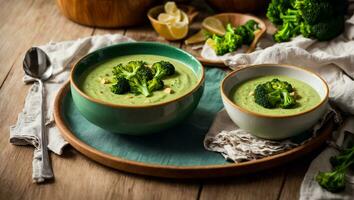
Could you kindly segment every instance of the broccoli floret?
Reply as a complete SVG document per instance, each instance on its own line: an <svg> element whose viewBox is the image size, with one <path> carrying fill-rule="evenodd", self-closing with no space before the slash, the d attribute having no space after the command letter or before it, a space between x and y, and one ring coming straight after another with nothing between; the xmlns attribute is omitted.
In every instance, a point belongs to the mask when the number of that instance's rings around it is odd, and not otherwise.
<svg viewBox="0 0 354 200"><path fill-rule="evenodd" d="M281 81L278 79L273 79L273 80L269 82L274 90L285 90L289 92L292 92L293 90L292 85L285 81Z"/></svg>
<svg viewBox="0 0 354 200"><path fill-rule="evenodd" d="M303 36L308 38L311 37L312 31L311 26L308 24L304 22L303 21L300 25L300 32Z"/></svg>
<svg viewBox="0 0 354 200"><path fill-rule="evenodd" d="M174 65L169 62L165 61L160 61L158 62L157 62L152 65L152 69L154 77L154 78L161 79L162 79L169 76L173 75L175 73L175 69Z"/></svg>
<svg viewBox="0 0 354 200"><path fill-rule="evenodd" d="M312 26L312 35L320 41L326 41L331 39L339 35L343 32L344 28L344 16L337 16L339 17L332 18L325 22L321 22L316 24Z"/></svg>
<svg viewBox="0 0 354 200"><path fill-rule="evenodd" d="M116 78L116 83L111 86L110 88L113 93L118 94L123 94L129 92L130 88L128 80L123 77L119 76L117 77Z"/></svg>
<svg viewBox="0 0 354 200"><path fill-rule="evenodd" d="M146 67L143 67L139 69L139 70L136 74L128 79L131 91L136 94L142 94L145 96L150 96L151 94L151 93L148 88L148 81L151 80L152 76L152 74L150 68Z"/></svg>
<svg viewBox="0 0 354 200"><path fill-rule="evenodd" d="M266 88L263 84L261 84L257 86L254 92L254 94L255 102L261 106L265 108L275 108L276 106L275 99L271 98L271 102L270 99L268 97L268 92ZM273 97L275 96L270 96Z"/></svg>
<svg viewBox="0 0 354 200"><path fill-rule="evenodd" d="M267 94L268 101L273 105L273 108L278 106L276 105L278 104L282 101L282 97L280 92L279 90L275 90Z"/></svg>
<svg viewBox="0 0 354 200"><path fill-rule="evenodd" d="M242 46L243 41L241 36L237 34L235 34L235 32L229 23L226 28L226 32L224 36L218 36L214 34L212 38L216 44L214 49L217 55L223 55L227 53L235 51L238 48Z"/></svg>
<svg viewBox="0 0 354 200"><path fill-rule="evenodd" d="M285 42L290 40L293 35L290 23L285 23L276 33L273 37L276 42Z"/></svg>
<svg viewBox="0 0 354 200"><path fill-rule="evenodd" d="M249 20L243 25L248 31L253 32L258 29L259 29L259 25L256 21L251 19L252 20Z"/></svg>
<svg viewBox="0 0 354 200"><path fill-rule="evenodd" d="M282 19L280 17L281 14L286 12L289 8L291 8L292 1L286 0L272 0L269 5L267 11L266 15L270 21L274 24L278 25L282 25L283 23Z"/></svg>
<svg viewBox="0 0 354 200"><path fill-rule="evenodd" d="M248 20L245 24L237 27L234 31L234 33L241 36L242 38L242 42L247 45L251 44L255 36L254 35L254 31L258 29L259 29L258 24L256 21L252 20Z"/></svg>
<svg viewBox="0 0 354 200"><path fill-rule="evenodd" d="M337 192L342 191L345 187L345 174L342 169L341 171L325 172L318 172L320 173L316 176L316 180L320 185L320 186L331 192Z"/></svg>
<svg viewBox="0 0 354 200"><path fill-rule="evenodd" d="M345 174L348 168L354 166L354 146L351 147L343 151L337 156L332 157L331 156L330 161L334 170L330 172L319 172L315 178L316 180L322 187L331 192L339 192L345 189Z"/></svg>
<svg viewBox="0 0 354 200"><path fill-rule="evenodd" d="M272 0L268 7L267 16L273 24L278 25L278 30L274 35L274 40L277 42L283 42L288 41L292 38L300 34L306 37L312 37L322 41L329 40L339 35L344 29L344 18L348 5L347 0L289 0L291 1L283 0Z"/></svg>
<svg viewBox="0 0 354 200"><path fill-rule="evenodd" d="M245 44L249 45L253 40L254 36L253 31L251 35L250 33L246 27L242 26L238 26L234 31L235 31L235 34L239 35L243 38L242 39L243 44Z"/></svg>
<svg viewBox="0 0 354 200"><path fill-rule="evenodd" d="M282 89L281 92L281 103L278 105L282 108L289 108L293 107L296 103L296 101L294 97L290 95L290 94L286 89Z"/></svg>
<svg viewBox="0 0 354 200"><path fill-rule="evenodd" d="M320 21L322 21L331 18L333 15L333 7L329 1L323 0L325 1L311 0L296 0L295 3L295 8L296 8L300 11L302 16L306 23L310 24L314 24Z"/></svg>
<svg viewBox="0 0 354 200"><path fill-rule="evenodd" d="M289 108L293 107L296 103L296 99L292 96L289 93L293 91L293 87L289 83L285 81L281 81L278 79L274 79L271 81L269 81L265 83L257 85L256 90L255 88L254 94L255 102L265 108L274 108L278 107L285 108Z"/></svg>
<svg viewBox="0 0 354 200"><path fill-rule="evenodd" d="M164 84L162 80L157 78L155 78L151 80L148 83L148 90L151 92L162 89L164 86Z"/></svg>
<svg viewBox="0 0 354 200"><path fill-rule="evenodd" d="M119 64L113 68L113 75L117 77L118 76L122 76L127 79L128 79L133 76L138 72L140 68L145 67L146 67L147 64L145 62L141 61L131 61L126 64L127 65Z"/></svg>

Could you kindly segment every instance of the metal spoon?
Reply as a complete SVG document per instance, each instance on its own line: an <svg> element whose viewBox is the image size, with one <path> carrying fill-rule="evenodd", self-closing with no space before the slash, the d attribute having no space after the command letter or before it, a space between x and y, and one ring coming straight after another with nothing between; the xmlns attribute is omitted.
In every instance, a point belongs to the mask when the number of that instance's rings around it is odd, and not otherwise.
<svg viewBox="0 0 354 200"><path fill-rule="evenodd" d="M47 135L45 131L44 118L44 108L43 110L44 104L44 93L43 82L51 77L53 70L49 59L47 54L42 50L36 47L31 47L26 53L23 63L23 68L26 74L31 77L36 81L38 81L39 85L39 91L41 91L41 102L40 119L41 127L40 125L41 137L41 149L43 157L42 158L43 169L42 174L44 178L52 178L53 174L52 169L50 165L47 146L48 142Z"/></svg>

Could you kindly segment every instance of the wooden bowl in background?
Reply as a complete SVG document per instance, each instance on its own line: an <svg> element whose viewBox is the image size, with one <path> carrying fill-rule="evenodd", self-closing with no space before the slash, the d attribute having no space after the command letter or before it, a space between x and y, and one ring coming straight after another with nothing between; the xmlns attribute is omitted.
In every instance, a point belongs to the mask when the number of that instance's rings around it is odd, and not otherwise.
<svg viewBox="0 0 354 200"><path fill-rule="evenodd" d="M85 25L89 26L110 28L115 27L120 27L136 25L146 21L146 13L148 9L159 2L154 0L57 0L57 4L63 15L75 22Z"/></svg>
<svg viewBox="0 0 354 200"><path fill-rule="evenodd" d="M258 12L265 11L267 7L270 0L206 0L206 1L210 6L212 8L220 12L239 12L243 13L254 12Z"/></svg>

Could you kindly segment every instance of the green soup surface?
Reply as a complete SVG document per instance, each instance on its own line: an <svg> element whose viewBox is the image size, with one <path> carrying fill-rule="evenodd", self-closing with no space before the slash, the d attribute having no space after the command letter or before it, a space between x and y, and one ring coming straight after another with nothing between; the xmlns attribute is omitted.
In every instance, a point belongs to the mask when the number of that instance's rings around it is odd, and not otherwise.
<svg viewBox="0 0 354 200"><path fill-rule="evenodd" d="M291 78L287 76L279 75L271 75L269 76L263 76L248 80L238 85L234 86L229 95L230 99L237 105L241 107L250 111L262 114L269 115L279 116L295 114L303 112L311 109L320 103L321 99L319 95L311 86L304 82L296 79ZM282 108L273 108L271 109L265 108L255 103L253 92L257 85L270 81L275 78L277 78L282 81L286 81L290 83L293 87L297 95L296 103L297 103L294 107L286 109Z"/></svg>
<svg viewBox="0 0 354 200"><path fill-rule="evenodd" d="M83 92L91 97L99 99L106 102L122 105L149 105L169 101L181 97L194 89L198 81L196 75L191 69L181 62L167 57L154 55L130 55L114 58L96 66L91 67L83 73L79 79L79 87ZM176 73L170 77L163 80L165 88L171 88L173 92L169 93L163 90L154 91L152 95L148 97L141 95L136 95L131 93L121 94L115 94L111 92L110 88L113 83L113 75L112 73L113 67L120 63L124 64L134 60L143 60L150 66L155 62L162 61L160 60L168 61L174 65ZM101 79L109 80L109 83L103 84Z"/></svg>

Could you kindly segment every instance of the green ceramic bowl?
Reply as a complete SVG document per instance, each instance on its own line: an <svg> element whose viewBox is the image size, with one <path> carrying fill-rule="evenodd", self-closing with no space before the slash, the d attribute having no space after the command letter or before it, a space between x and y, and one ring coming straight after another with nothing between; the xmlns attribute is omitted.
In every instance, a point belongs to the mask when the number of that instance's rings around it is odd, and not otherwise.
<svg viewBox="0 0 354 200"><path fill-rule="evenodd" d="M136 135L141 135L149 133L159 132L177 124L187 117L196 107L202 95L204 87L204 67L193 56L180 49L165 44L150 42L134 42L130 43L122 43L103 48L93 52L80 59L73 67L70 77L71 91L73 100L78 109L85 118L94 124L104 129L117 133ZM127 55L135 55L137 54L145 54L165 56L178 60L191 68L197 77L198 82L189 93L176 99L152 105L137 105L131 106L112 104L91 97L82 92L78 86L78 81L83 72L90 67L116 57Z"/></svg>

